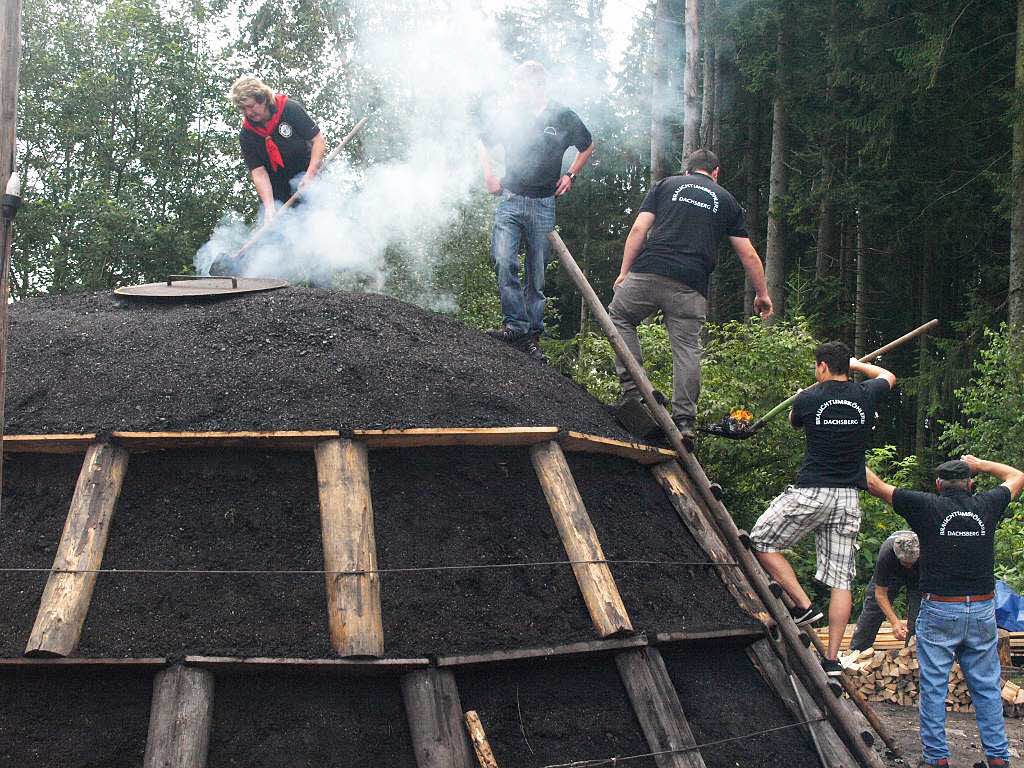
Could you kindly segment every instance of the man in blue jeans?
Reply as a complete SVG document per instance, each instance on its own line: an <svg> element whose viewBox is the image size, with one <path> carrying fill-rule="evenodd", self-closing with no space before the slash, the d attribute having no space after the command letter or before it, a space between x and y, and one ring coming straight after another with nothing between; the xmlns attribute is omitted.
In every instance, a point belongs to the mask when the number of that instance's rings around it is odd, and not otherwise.
<svg viewBox="0 0 1024 768"><path fill-rule="evenodd" d="M527 61L519 66L513 80L513 103L510 108L488 121L481 132L479 155L487 191L500 197L493 224L491 250L504 318L503 327L487 333L493 337L522 349L533 358L545 361L537 343L544 329L544 280L549 248L547 236L555 226L555 199L569 191L594 149L591 134L575 112L547 98L545 69L538 61ZM505 175L499 180L494 173L488 147L503 146L505 154ZM521 241L525 242L525 285L519 281L518 249ZM564 175L561 170L564 152L573 145L579 152Z"/></svg>
<svg viewBox="0 0 1024 768"><path fill-rule="evenodd" d="M920 537L919 582L922 600L917 622L917 649L920 668L920 724L923 766L949 766L949 753L945 732L945 705L949 675L954 658L958 659L971 693L981 740L989 767L1009 766L1009 752L1000 694L1000 665L997 650L997 631L994 608L994 532L1008 506L1024 490L1024 472L1007 465L966 455L959 460L947 461L938 467L936 485L938 495L894 488L867 469L868 491L891 505ZM991 474L1003 484L986 492L973 495L972 473Z"/></svg>

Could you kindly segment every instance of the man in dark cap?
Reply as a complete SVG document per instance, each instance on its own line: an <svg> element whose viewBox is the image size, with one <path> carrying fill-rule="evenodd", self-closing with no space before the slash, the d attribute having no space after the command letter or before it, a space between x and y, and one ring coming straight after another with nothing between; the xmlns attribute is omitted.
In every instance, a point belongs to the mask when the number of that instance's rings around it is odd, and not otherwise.
<svg viewBox="0 0 1024 768"><path fill-rule="evenodd" d="M1024 490L1024 472L1007 465L966 455L959 460L948 461L937 467L936 495L894 488L867 469L868 491L891 505L897 513L906 519L920 540L920 587L923 599L917 621L917 647L920 670L920 728L924 765L948 766L949 752L945 734L945 705L949 675L954 658L958 659L971 691L978 727L988 766L1009 766L1009 751L1000 695L1000 668L994 607L994 533L1008 506ZM1003 483L994 489L973 495L972 473L990 474Z"/></svg>
<svg viewBox="0 0 1024 768"><path fill-rule="evenodd" d="M894 637L898 640L907 640L908 636L914 634L914 626L920 607L919 575L918 562L920 551L918 536L911 531L901 530L890 535L880 547L873 575L866 589L862 608L850 646L851 650L859 651L872 647L884 617L888 619L892 627ZM905 586L908 605L908 617L906 621L900 619L896 613L893 604L900 591Z"/></svg>

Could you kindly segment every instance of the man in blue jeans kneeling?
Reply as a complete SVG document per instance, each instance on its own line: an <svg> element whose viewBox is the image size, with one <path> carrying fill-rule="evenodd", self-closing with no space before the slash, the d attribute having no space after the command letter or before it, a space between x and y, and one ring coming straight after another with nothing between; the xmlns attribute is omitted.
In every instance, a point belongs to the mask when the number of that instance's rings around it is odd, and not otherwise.
<svg viewBox="0 0 1024 768"><path fill-rule="evenodd" d="M894 488L867 469L868 492L887 502L905 519L920 539L919 582L922 600L916 626L918 659L920 666L920 724L923 766L948 766L949 752L945 732L945 705L949 675L954 658L958 659L970 690L988 766L1009 766L1009 751L1000 693L1000 665L997 650L997 631L994 608L994 533L1009 504L1024 490L1024 472L1003 464L966 455L959 460L947 461L938 467L936 485L938 495ZM973 496L971 473L991 474L1003 483L996 488Z"/></svg>
<svg viewBox="0 0 1024 768"><path fill-rule="evenodd" d="M555 198L568 193L594 149L591 134L574 111L546 98L546 71L538 61L527 61L519 66L513 80L513 104L502 113L491 118L481 132L479 154L487 191L500 197L493 224L491 249L504 319L503 327L487 332L490 336L520 348L535 359L546 361L537 344L544 329L544 280L549 248L547 236L555 227ZM500 181L494 173L488 147L503 145L505 153L505 174ZM580 151L565 174L561 172L563 155L571 145ZM520 241L525 241L525 284L520 282L518 251Z"/></svg>

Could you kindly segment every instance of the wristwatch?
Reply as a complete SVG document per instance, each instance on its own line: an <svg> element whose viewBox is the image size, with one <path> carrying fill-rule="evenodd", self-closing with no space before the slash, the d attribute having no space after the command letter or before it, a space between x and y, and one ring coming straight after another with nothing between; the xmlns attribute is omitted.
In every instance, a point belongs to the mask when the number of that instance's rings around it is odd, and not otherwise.
<svg viewBox="0 0 1024 768"><path fill-rule="evenodd" d="M571 182L574 182L576 179L576 174L570 171L565 174L569 177Z"/></svg>

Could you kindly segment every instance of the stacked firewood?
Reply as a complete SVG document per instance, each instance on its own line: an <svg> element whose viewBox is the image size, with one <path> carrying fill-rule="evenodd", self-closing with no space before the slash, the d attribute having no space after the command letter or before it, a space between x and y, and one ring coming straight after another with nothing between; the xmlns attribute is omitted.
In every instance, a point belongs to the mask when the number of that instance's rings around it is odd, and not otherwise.
<svg viewBox="0 0 1024 768"><path fill-rule="evenodd" d="M916 705L918 700L919 680L919 665L913 638L910 645L902 648L882 649L869 648L861 652L854 651L841 657L846 675L857 685L859 693L869 702L890 702L904 706ZM956 712L973 712L969 688L958 663L954 662L949 679L946 703L946 710ZM1004 705L1004 714L1008 717L1024 717L1024 688L1011 681L1002 681L1001 692Z"/></svg>

